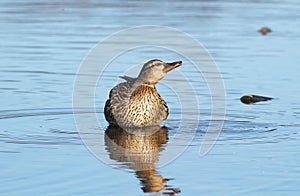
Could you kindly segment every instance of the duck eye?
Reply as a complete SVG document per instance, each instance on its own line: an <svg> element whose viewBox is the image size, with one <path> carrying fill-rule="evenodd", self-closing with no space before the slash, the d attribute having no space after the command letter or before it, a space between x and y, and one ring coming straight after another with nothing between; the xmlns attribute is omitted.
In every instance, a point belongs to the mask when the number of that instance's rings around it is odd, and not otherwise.
<svg viewBox="0 0 300 196"><path fill-rule="evenodd" d="M153 64L149 67L158 67L160 65L156 63L154 64Z"/></svg>

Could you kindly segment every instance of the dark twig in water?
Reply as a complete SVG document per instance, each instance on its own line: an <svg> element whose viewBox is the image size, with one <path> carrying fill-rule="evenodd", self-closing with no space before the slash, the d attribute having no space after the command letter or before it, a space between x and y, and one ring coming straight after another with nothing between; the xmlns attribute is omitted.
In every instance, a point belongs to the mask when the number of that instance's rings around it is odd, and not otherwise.
<svg viewBox="0 0 300 196"><path fill-rule="evenodd" d="M248 94L249 95L245 95L240 98L241 102L245 104L253 104L257 102L266 101L272 100L273 98L263 96Z"/></svg>
<svg viewBox="0 0 300 196"><path fill-rule="evenodd" d="M271 132L277 130L277 128L272 128L274 129L270 129L263 132Z"/></svg>
<svg viewBox="0 0 300 196"><path fill-rule="evenodd" d="M259 30L257 31L259 32L263 35L265 35L273 31L269 28L267 27L263 27Z"/></svg>

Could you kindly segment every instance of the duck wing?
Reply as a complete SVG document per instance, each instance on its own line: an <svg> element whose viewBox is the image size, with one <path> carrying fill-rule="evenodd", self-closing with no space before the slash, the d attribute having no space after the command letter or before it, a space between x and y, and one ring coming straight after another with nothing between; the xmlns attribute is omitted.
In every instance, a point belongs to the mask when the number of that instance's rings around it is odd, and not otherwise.
<svg viewBox="0 0 300 196"><path fill-rule="evenodd" d="M105 117L107 121L111 124L116 125L118 125L117 121L116 123L116 118L121 118L117 116L123 116L122 111L124 107L128 101L130 97L131 84L128 82L124 82L117 85L110 91L109 95L109 99L106 101L104 111Z"/></svg>
<svg viewBox="0 0 300 196"><path fill-rule="evenodd" d="M118 76L121 78L125 80L130 83L134 83L136 80L137 79L129 76L124 75L122 76Z"/></svg>

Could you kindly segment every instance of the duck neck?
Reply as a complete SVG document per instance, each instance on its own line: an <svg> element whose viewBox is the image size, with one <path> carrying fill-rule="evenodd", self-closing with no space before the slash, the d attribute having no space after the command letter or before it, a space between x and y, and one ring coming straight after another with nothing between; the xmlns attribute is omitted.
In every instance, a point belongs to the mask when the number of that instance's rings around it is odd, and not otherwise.
<svg viewBox="0 0 300 196"><path fill-rule="evenodd" d="M134 81L133 87L137 87L141 85L146 85L150 87L155 88L156 83L147 82L143 80L138 78L135 82Z"/></svg>

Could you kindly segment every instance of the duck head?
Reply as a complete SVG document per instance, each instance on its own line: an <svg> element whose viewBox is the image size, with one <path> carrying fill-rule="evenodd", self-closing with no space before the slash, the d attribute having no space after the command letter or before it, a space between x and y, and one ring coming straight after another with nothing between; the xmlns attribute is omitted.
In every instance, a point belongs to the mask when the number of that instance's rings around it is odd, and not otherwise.
<svg viewBox="0 0 300 196"><path fill-rule="evenodd" d="M170 63L167 63L160 60L154 59L156 60L151 60L144 64L143 68L141 70L137 79L138 83L148 84L149 85L153 85L153 86L166 75L166 73L179 66L182 64L182 61L178 61Z"/></svg>

